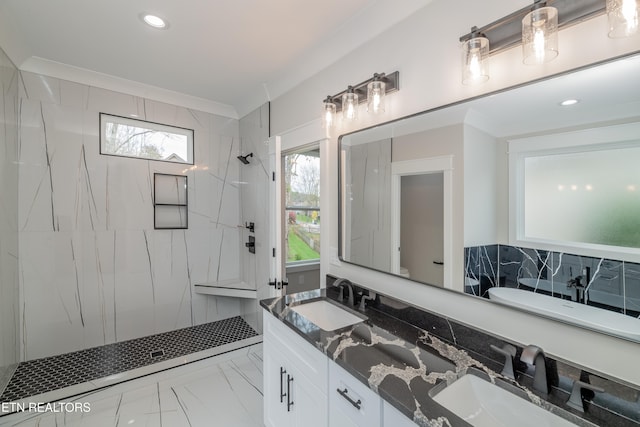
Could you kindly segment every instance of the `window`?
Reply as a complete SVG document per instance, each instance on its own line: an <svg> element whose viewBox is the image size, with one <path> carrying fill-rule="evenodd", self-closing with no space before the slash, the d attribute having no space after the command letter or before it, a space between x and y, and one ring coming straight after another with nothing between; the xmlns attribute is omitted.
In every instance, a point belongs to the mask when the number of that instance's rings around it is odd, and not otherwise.
<svg viewBox="0 0 640 427"><path fill-rule="evenodd" d="M317 263L320 258L320 165L319 150L315 149L299 153L285 154L283 160L285 213L284 218L285 223L286 255L286 264L300 263L312 261Z"/></svg>
<svg viewBox="0 0 640 427"><path fill-rule="evenodd" d="M624 125L559 135L529 138L530 144L510 145L511 167L514 174L510 181L515 183L511 188L512 212L512 243L528 245L543 249L562 250L580 248L580 254L595 256L609 256L634 262L640 254L640 170L637 163L640 158L640 142L637 138L637 128L630 133L617 131L640 127L635 125ZM616 131L608 134L603 130Z"/></svg>
<svg viewBox="0 0 640 427"><path fill-rule="evenodd" d="M188 164L194 164L193 153L193 130L139 120L100 113L100 153L106 155L120 156Z"/></svg>

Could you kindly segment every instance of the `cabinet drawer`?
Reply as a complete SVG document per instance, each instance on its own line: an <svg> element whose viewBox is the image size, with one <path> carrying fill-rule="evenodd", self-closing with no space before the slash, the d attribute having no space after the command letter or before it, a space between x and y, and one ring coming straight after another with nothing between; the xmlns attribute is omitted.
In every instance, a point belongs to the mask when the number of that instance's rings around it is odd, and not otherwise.
<svg viewBox="0 0 640 427"><path fill-rule="evenodd" d="M331 426L353 426L380 427L382 415L382 399L377 394L355 378L345 370L334 362L329 362L329 405Z"/></svg>
<svg viewBox="0 0 640 427"><path fill-rule="evenodd" d="M269 343L283 353L290 355L288 358L297 371L309 379L312 383L317 385L322 390L326 390L328 375L328 357L311 344L298 335L270 313L263 310L264 341Z"/></svg>

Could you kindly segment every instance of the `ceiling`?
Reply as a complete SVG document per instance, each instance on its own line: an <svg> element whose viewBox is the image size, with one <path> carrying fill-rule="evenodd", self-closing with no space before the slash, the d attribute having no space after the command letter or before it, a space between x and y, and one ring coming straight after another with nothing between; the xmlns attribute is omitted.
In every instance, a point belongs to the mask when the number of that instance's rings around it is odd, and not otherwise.
<svg viewBox="0 0 640 427"><path fill-rule="evenodd" d="M240 117L263 103L280 95L427 4L431 0L347 0L181 0L1 0L0 5L0 45L20 69L38 72L52 65L86 73L97 73L141 83L233 107ZM168 20L169 28L164 30L153 29L142 23L140 16L142 12L155 14Z"/></svg>

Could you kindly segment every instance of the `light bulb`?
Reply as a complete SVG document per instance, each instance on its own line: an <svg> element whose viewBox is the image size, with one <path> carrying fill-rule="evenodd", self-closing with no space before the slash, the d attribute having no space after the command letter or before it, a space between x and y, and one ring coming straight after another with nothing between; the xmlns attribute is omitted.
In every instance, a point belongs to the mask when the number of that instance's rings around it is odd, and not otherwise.
<svg viewBox="0 0 640 427"><path fill-rule="evenodd" d="M358 95L354 90L352 86L349 86L346 92L342 95L343 118L349 121L353 121L357 119L357 115Z"/></svg>
<svg viewBox="0 0 640 427"><path fill-rule="evenodd" d="M384 74L380 75L376 73L373 78L373 81L369 82L367 86L367 110L369 113L376 114L383 113L385 110L385 103L386 83L382 79L384 76Z"/></svg>
<svg viewBox="0 0 640 427"><path fill-rule="evenodd" d="M545 55L545 38L543 30L539 28L535 30L533 42L533 48L535 53L536 61L543 64Z"/></svg>
<svg viewBox="0 0 640 427"><path fill-rule="evenodd" d="M528 65L548 62L555 58L558 54L558 12L556 8L552 7L537 7L525 16L522 22L522 34L523 62Z"/></svg>
<svg viewBox="0 0 640 427"><path fill-rule="evenodd" d="M336 105L330 96L326 96L328 97L323 101L323 104L322 127L328 129L332 127L334 123L334 120L336 112Z"/></svg>
<svg viewBox="0 0 640 427"><path fill-rule="evenodd" d="M488 63L489 49L489 40L478 32L477 28L473 26L471 36L472 38L462 43L462 83L467 85L485 82L489 79Z"/></svg>
<svg viewBox="0 0 640 427"><path fill-rule="evenodd" d="M606 5L609 23L609 37L615 38L631 36L638 32L639 22L639 0L607 0Z"/></svg>

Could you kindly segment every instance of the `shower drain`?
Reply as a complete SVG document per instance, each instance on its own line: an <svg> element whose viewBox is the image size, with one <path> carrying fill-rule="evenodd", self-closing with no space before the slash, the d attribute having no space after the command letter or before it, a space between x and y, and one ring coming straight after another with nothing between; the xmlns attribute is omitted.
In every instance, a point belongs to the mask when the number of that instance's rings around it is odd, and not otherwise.
<svg viewBox="0 0 640 427"><path fill-rule="evenodd" d="M150 357L153 358L161 357L165 355L165 351L162 349L158 350L157 350L150 352Z"/></svg>

